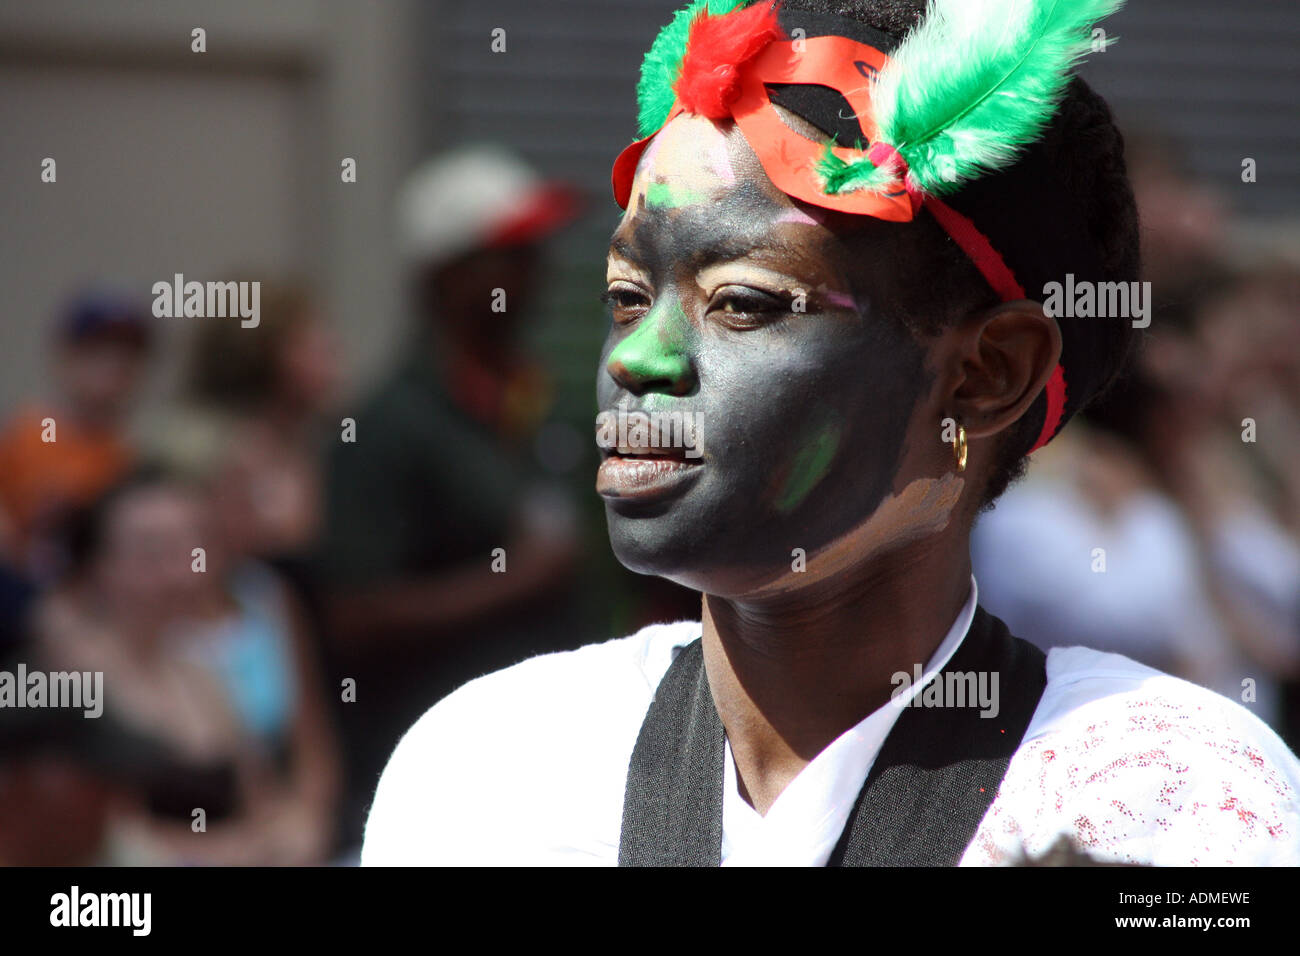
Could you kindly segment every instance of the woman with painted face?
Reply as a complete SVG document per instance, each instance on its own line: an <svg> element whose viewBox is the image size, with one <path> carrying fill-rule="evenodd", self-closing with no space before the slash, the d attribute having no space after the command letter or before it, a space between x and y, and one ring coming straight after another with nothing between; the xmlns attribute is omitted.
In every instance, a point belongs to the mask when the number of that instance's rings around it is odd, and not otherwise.
<svg viewBox="0 0 1300 956"><path fill-rule="evenodd" d="M1137 223L1119 135L1104 102L1068 72L1119 0L1041 3L1000 0L788 0L781 6L695 0L665 28L647 56L639 88L641 137L614 164L614 195L626 211L610 242L605 297L612 321L598 371L600 466L595 487L605 500L612 548L624 565L701 591L701 620L651 626L630 637L530 661L471 683L430 710L402 740L381 781L368 826L362 862L677 865L987 865L1045 852L1064 835L1097 859L1151 864L1300 863L1300 761L1242 706L1118 656L1077 648L1036 651L981 608L968 554L971 524L1066 421L1117 376L1135 335L1129 295L1138 276ZM1089 308L1045 308L1053 284L1075 290Z"/></svg>

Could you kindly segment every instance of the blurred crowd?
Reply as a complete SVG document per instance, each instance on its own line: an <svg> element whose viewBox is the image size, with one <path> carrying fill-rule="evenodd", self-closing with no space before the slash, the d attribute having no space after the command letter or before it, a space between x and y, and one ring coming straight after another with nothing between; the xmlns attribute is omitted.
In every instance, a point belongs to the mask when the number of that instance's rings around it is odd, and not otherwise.
<svg viewBox="0 0 1300 956"><path fill-rule="evenodd" d="M103 673L105 704L101 718L88 719L54 710L8 711L1 727L5 765L0 784L0 858L10 862L201 863L312 862L331 850L340 782L339 755L306 602L280 565L310 548L322 520L315 437L337 381L337 354L327 326L306 294L287 288L264 288L262 323L255 330L218 322L200 326L193 340L184 395L147 447L130 436L129 414L158 347L158 332L147 306L120 292L93 288L73 298L53 331L52 392L15 414L0 433L0 498L4 512L3 569L12 598L6 605L4 660L33 669Z"/></svg>
<svg viewBox="0 0 1300 956"><path fill-rule="evenodd" d="M193 319L177 390L161 405L138 408L147 374L166 357L148 301L105 286L79 290L52 323L49 390L0 422L0 670L103 673L103 716L50 708L0 711L0 864L307 864L354 861L367 805L391 748L422 711L465 681L533 655L609 637L615 624L595 588L577 589L588 547L575 487L595 470L576 463L568 484L541 467L534 438L552 406L552 375L525 345L549 240L576 216L579 197L500 148L467 145L414 171L398 196L398 225L409 283L409 331L395 365L367 394L346 398L344 355L330 318L309 286L282 278L238 276L261 284L259 320ZM633 585L630 626L655 616L693 614L691 600Z"/></svg>
<svg viewBox="0 0 1300 956"><path fill-rule="evenodd" d="M433 702L465 681L528 656L619 635L649 620L697 616L698 601L647 579L633 586L635 610L612 620L607 604L593 609L590 560L609 561L598 516L587 522L590 471L579 462L567 483L539 465L534 439L552 404L553 374L525 345L524 327L545 271L545 243L577 214L577 197L498 148L462 147L415 170L398 197L398 222L409 279L409 336L388 375L356 401L345 395L345 355L312 288L283 278L244 276L261 282L261 321L195 320L178 389L138 427L140 388L163 346L147 301L103 286L78 291L51 323L49 389L0 422L0 667L104 673L104 714L14 709L0 714L0 864L299 864L353 861L373 785L399 735ZM980 520L974 554L982 602L1028 639L1114 650L1242 700L1296 746L1300 733L1300 401L1299 268L1284 257L1233 258L1227 209L1177 169L1165 145L1137 140L1131 152L1156 310L1130 377L1037 457L1029 476Z"/></svg>
<svg viewBox="0 0 1300 956"><path fill-rule="evenodd" d="M982 603L1020 635L1045 647L1084 645L1118 653L1203 685L1241 703L1280 733L1293 749L1300 747L1300 272L1293 247L1232 243L1241 234L1221 197L1184 173L1175 146L1154 135L1129 136L1128 158L1142 221L1144 280L1149 281L1155 308L1128 375L1038 454L1025 480L1014 486L978 524L971 546Z"/></svg>

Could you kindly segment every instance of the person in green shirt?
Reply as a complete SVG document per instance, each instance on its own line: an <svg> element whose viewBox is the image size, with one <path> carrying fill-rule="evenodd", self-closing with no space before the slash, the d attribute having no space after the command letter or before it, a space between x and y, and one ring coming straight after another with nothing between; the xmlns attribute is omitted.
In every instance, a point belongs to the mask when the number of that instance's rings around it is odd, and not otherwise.
<svg viewBox="0 0 1300 956"><path fill-rule="evenodd" d="M517 340L537 285L542 241L573 217L576 201L566 186L545 183L518 159L495 147L470 146L431 160L412 175L398 196L398 218L413 281L417 323L400 364L353 416L356 427L332 448L327 470L325 531L320 564L336 666L344 699L340 721L352 760L351 786L357 826L384 760L412 718L465 681L534 654L578 643L580 638L567 623L577 542L572 505L538 480L530 456L530 438L549 406L549 385L542 367L525 355Z"/></svg>

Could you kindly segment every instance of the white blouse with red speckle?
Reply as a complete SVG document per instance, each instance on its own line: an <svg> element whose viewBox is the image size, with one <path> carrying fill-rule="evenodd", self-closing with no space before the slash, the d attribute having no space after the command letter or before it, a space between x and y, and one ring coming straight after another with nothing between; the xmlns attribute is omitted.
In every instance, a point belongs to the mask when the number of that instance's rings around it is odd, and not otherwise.
<svg viewBox="0 0 1300 956"><path fill-rule="evenodd" d="M995 799L962 861L963 865L1013 863L1021 853L1042 854L1060 833L1067 833L1088 855L1109 861L1169 865L1300 865L1300 772L1296 759L1274 733L1244 707L1211 692L1114 655L1078 648L1051 650L1048 659L1049 686Z"/></svg>
<svg viewBox="0 0 1300 956"><path fill-rule="evenodd" d="M1006 865L1047 851L1063 833L1096 860L1161 865L1300 865L1300 763L1273 731L1240 704L1117 655L1077 647L1052 649L1047 656L1047 687L1000 787L960 865ZM400 741L381 779L366 828L362 865L611 865L616 864L627 764L654 691L678 650L701 635L699 621L647 627L631 637L535 658L472 682L431 708ZM835 740L800 772L762 817L740 797L729 746L724 767L723 865L824 865L846 822L863 782L900 709L889 703ZM927 675L942 668L964 638L978 597L973 581L970 598L925 669Z"/></svg>

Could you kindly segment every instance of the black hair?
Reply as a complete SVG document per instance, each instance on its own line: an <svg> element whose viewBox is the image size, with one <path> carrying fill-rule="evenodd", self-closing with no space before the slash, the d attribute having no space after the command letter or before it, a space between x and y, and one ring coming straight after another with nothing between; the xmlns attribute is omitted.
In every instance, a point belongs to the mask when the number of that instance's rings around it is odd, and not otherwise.
<svg viewBox="0 0 1300 956"><path fill-rule="evenodd" d="M146 460L106 488L91 501L69 510L57 524L56 536L63 549L64 566L62 570L68 577L76 577L87 572L102 552L106 541L109 519L119 503L135 492L168 486L187 481L181 474L160 461Z"/></svg>
<svg viewBox="0 0 1300 956"><path fill-rule="evenodd" d="M1077 202L1086 241L1095 249L1103 281L1132 282L1139 276L1140 247L1137 210L1125 163L1123 138L1105 101L1077 76L1071 81L1056 115L1042 137L1042 146L1063 190ZM899 252L893 310L911 330L932 334L976 311L996 305L1000 300L973 265L931 216L924 215L898 230ZM834 15L858 21L900 40L923 19L927 0L784 0L785 10ZM986 508L1026 471L1029 451L1043 426L1043 415L1032 408L1002 437L996 464L983 491L982 504ZM1100 394L1121 374L1129 359L1138 334L1128 322L1107 323L1098 351ZM1008 214L1014 217L1016 197L1008 196Z"/></svg>

